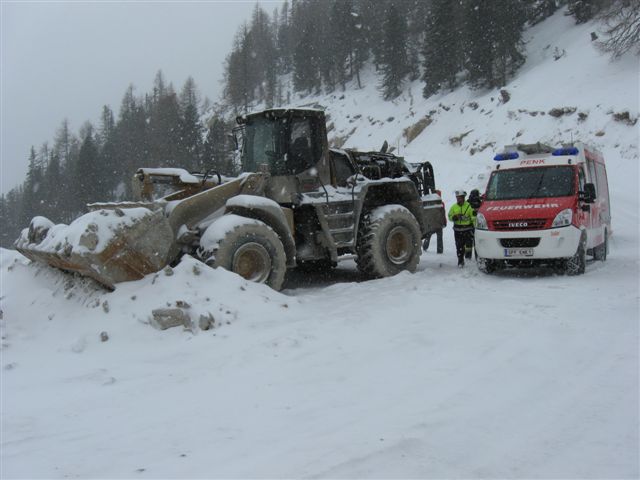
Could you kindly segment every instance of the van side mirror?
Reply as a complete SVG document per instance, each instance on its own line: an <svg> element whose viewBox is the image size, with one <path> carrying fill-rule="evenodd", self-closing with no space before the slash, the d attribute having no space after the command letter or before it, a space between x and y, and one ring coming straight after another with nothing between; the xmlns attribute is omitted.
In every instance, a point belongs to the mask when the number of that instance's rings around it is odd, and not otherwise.
<svg viewBox="0 0 640 480"><path fill-rule="evenodd" d="M586 183L584 186L584 191L580 193L582 193L582 200L586 203L593 203L596 199L596 192L595 185L592 183Z"/></svg>

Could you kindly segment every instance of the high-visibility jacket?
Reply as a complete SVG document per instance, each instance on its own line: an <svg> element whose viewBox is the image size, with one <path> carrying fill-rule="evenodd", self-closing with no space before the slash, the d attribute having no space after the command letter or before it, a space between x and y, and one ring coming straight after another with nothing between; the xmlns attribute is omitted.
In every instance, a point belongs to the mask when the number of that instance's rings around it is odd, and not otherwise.
<svg viewBox="0 0 640 480"><path fill-rule="evenodd" d="M455 202L450 209L448 215L449 220L453 222L453 229L459 231L466 230L470 230L474 228L476 219L476 213L469 203L465 201L462 206ZM453 217L457 215L462 215L455 221Z"/></svg>

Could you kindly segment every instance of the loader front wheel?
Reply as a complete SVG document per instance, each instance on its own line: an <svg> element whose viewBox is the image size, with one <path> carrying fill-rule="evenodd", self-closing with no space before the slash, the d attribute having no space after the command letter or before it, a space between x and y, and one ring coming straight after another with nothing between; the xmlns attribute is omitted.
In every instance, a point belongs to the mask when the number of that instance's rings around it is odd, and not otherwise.
<svg viewBox="0 0 640 480"><path fill-rule="evenodd" d="M360 271L372 277L386 277L394 275L404 270L415 272L421 252L421 236L419 224L414 216L408 209L401 205L389 205L374 209L364 217L359 230L358 239L357 265Z"/></svg>
<svg viewBox="0 0 640 480"><path fill-rule="evenodd" d="M286 255L282 243L275 231L261 221L251 219L247 219L245 223L240 223L231 230L225 233L218 243L218 248L213 251L206 263L214 267L220 267L238 274L247 280L258 283L263 283L276 290L280 290L284 281L286 270Z"/></svg>

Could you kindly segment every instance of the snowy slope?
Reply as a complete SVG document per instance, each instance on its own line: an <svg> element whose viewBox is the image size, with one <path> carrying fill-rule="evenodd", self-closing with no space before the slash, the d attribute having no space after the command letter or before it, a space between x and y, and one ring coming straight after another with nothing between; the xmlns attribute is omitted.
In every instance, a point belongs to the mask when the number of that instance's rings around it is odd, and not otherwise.
<svg viewBox="0 0 640 480"><path fill-rule="evenodd" d="M264 477L397 478L637 478L640 474L638 454L638 338L640 245L638 238L638 127L614 121L612 114L626 110L638 118L638 58L630 57L614 64L596 52L588 40L594 25L574 27L571 20L558 14L530 31L528 64L507 88L512 98L499 104L500 93L462 90L424 101L417 84L393 105L380 102L373 80L362 90L300 101L327 105L336 136L348 136L346 146L378 148L386 138L411 160L430 159L448 205L454 188L482 186L493 155L492 148L472 154L470 150L494 142L497 148L514 141L555 143L570 136L597 144L606 155L612 197L614 234L608 261L588 264L584 277L557 276L544 271L482 275L473 264L457 270L451 231L445 232L445 254L424 253L417 273L364 282L349 260L328 277L292 274L281 294L187 258L174 269L121 285L111 294L47 268L34 266L14 251L1 250L1 478L260 478ZM185 304L196 326L158 331L149 325L152 309ZM401 133L431 111L432 123L409 144ZM539 113L560 107L577 107L574 114L556 118ZM200 316L214 316L216 327L205 332L197 327ZM457 145L448 140L471 130ZM553 61L555 48L566 55ZM589 113L585 121L578 121L578 112Z"/></svg>

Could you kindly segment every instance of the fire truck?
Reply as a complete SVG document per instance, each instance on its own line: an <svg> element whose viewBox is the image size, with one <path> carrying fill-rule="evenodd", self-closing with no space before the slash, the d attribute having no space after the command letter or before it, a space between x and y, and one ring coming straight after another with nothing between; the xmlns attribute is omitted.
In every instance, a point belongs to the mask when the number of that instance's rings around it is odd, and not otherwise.
<svg viewBox="0 0 640 480"><path fill-rule="evenodd" d="M538 143L509 146L493 158L496 162L487 184L477 216L475 244L479 269L487 274L503 268L548 265L571 276L585 273L588 254L600 261L605 261L609 250L609 239L612 233L609 194L605 162L601 153L589 146L579 143L557 148Z"/></svg>

